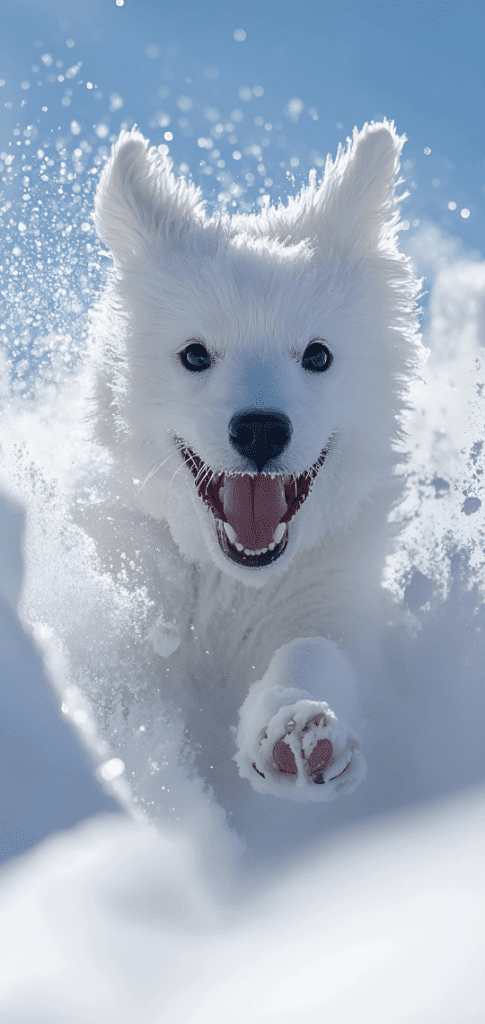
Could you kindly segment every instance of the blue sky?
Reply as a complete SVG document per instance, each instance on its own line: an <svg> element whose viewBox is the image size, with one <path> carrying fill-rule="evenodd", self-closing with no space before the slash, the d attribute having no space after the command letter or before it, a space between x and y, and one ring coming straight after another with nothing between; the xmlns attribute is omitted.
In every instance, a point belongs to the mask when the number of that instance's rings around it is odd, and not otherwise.
<svg viewBox="0 0 485 1024"><path fill-rule="evenodd" d="M210 200L229 193L231 181L241 187L228 201L247 209L266 192L273 200L298 186L310 167L343 142L354 126L386 115L409 137L404 154L404 173L411 195L404 208L411 235L426 218L463 239L466 248L483 248L485 161L483 137L484 61L484 19L483 4L311 2L305 0L160 0L151 3L144 0L88 0L84 3L17 0L16 5L2 1L0 66L0 151L24 151L30 157L34 146L62 137L69 155L85 139L92 151L83 155L77 174L80 181L101 148L101 159L121 124L137 123L156 145L166 143L176 166L194 177ZM23 132L30 123L38 128L30 153L25 150ZM83 66L69 79L64 74L81 61ZM211 149L198 146L199 139L208 138ZM214 130L219 123L225 129L218 135ZM230 116L239 110L239 122Z"/></svg>

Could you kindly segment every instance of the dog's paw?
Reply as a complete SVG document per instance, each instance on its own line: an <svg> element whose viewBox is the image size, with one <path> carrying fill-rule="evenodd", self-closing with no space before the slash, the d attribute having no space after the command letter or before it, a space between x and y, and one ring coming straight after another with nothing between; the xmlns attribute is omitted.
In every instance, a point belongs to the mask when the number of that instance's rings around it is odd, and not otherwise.
<svg viewBox="0 0 485 1024"><path fill-rule="evenodd" d="M334 714L325 702L302 699L290 706L281 707L273 716L253 746L252 775L247 770L241 771L241 757L236 756L241 772L258 791L300 801L333 800L341 790L351 794L365 776L366 764L360 749L360 738Z"/></svg>

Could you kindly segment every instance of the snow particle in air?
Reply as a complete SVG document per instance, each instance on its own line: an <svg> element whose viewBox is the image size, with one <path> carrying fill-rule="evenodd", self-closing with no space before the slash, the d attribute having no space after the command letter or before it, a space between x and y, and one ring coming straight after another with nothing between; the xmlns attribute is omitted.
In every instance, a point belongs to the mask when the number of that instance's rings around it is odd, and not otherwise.
<svg viewBox="0 0 485 1024"><path fill-rule="evenodd" d="M251 100L253 96L252 88L247 87L241 87L238 91L238 96L242 101L247 102Z"/></svg>
<svg viewBox="0 0 485 1024"><path fill-rule="evenodd" d="M204 115L206 119L212 122L218 121L220 117L220 113L218 109L213 107L207 107L204 111Z"/></svg>
<svg viewBox="0 0 485 1024"><path fill-rule="evenodd" d="M111 112L115 112L117 110L122 108L124 104L123 98L116 92L112 92L109 97L109 107Z"/></svg>
<svg viewBox="0 0 485 1024"><path fill-rule="evenodd" d="M300 98L294 97L289 100L288 105L284 109L284 113L295 123L297 122L304 108L303 102Z"/></svg>
<svg viewBox="0 0 485 1024"><path fill-rule="evenodd" d="M460 212L461 217L464 219L468 219L470 216L470 210L466 208L463 208Z"/></svg>
<svg viewBox="0 0 485 1024"><path fill-rule="evenodd" d="M453 211L457 209L457 205L456 202L452 201L451 200L448 204L448 209L452 211Z"/></svg>
<svg viewBox="0 0 485 1024"><path fill-rule="evenodd" d="M158 127L167 128L171 121L170 116L163 111L157 111L154 116L149 122L151 127Z"/></svg>
<svg viewBox="0 0 485 1024"><path fill-rule="evenodd" d="M124 773L125 767L123 761L119 758L112 758L104 763L99 770L103 779L110 781Z"/></svg>
<svg viewBox="0 0 485 1024"><path fill-rule="evenodd" d="M236 29L233 33L233 37L237 42L241 42L245 40L246 38L246 32L244 29L240 28Z"/></svg>
<svg viewBox="0 0 485 1024"><path fill-rule="evenodd" d="M423 151L425 155L429 155L431 154L431 150L429 147L425 147Z"/></svg>

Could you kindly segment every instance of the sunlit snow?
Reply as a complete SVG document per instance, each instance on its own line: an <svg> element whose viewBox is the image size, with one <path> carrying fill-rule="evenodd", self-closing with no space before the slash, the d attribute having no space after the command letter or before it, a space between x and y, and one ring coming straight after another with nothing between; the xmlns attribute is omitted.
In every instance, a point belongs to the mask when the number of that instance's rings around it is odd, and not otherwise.
<svg viewBox="0 0 485 1024"><path fill-rule="evenodd" d="M380 668L388 697L367 728L368 779L351 799L331 805L293 805L254 793L243 780L218 792L216 773L203 784L185 733L182 710L167 678L164 695L151 686L160 653L178 643L171 623L160 623L143 587L128 590L121 551L116 573L108 573L93 543L69 514L63 488L96 464L100 490L85 497L101 501L107 457L90 440L84 424L82 363L88 315L103 282L108 255L95 236L90 212L99 172L120 129L135 122L128 90L116 81L105 96L69 36L61 54L45 40L16 83L0 79L7 114L16 105L12 138L0 154L1 289L0 416L1 683L2 858L34 848L6 866L0 880L0 1017L9 1024L206 1022L367 1021L371 1024L477 1024L485 1016L479 944L483 917L483 714L485 519L484 327L485 321L485 262L408 203L403 244L427 279L425 341L431 352L408 419L410 452L400 545L388 560L384 582L394 600ZM174 160L176 173L194 176L212 207L248 211L295 190L312 165L322 171L327 146L318 131L319 104L284 94L277 109L260 82L248 75L217 107L209 91L221 72L207 55L204 93L197 95L189 75L175 79L158 44L146 42L146 63L160 61L157 94L152 97L145 131ZM457 224L474 217L457 193L446 205ZM312 123L312 143L298 141L302 119ZM245 28L232 31L238 50L248 45ZM414 160L403 171L412 190ZM61 130L52 106L65 110ZM137 702L128 706L124 696L137 691Z"/></svg>

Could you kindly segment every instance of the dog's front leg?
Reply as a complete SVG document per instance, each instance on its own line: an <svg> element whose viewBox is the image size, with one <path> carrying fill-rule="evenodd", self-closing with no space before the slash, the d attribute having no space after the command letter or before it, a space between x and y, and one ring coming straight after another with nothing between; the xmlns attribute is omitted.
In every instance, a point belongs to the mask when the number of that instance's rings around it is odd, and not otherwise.
<svg viewBox="0 0 485 1024"><path fill-rule="evenodd" d="M249 780L254 788L260 792L300 801L313 800L331 800L341 791L352 792L365 776L366 766L360 747L360 738L347 723L356 720L358 704L355 676L347 658L333 642L320 638L307 638L292 641L277 650L263 678L252 685L239 713L239 725L236 733L237 751L235 758L241 776Z"/></svg>

